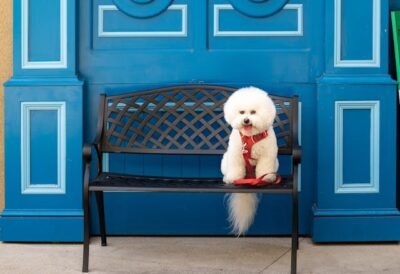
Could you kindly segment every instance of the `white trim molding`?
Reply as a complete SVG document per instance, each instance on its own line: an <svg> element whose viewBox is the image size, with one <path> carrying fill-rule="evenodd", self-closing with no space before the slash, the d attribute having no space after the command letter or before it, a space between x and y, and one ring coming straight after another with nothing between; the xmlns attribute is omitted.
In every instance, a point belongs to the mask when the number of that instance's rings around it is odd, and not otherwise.
<svg viewBox="0 0 400 274"><path fill-rule="evenodd" d="M379 149L380 129L380 101L335 101L335 135L334 176L335 192L336 194L345 193L379 193L379 179L380 153ZM344 183L343 178L343 154L344 146L343 139L344 131L343 116L344 110L370 110L370 158L370 182L358 182Z"/></svg>
<svg viewBox="0 0 400 274"><path fill-rule="evenodd" d="M233 6L229 4L214 4L214 17L213 28L215 37L250 37L254 36L258 37L279 36L303 36L303 4L288 4L283 7L283 10L297 10L297 29L292 31L250 31L252 30L246 31L220 31L220 11L225 10L234 10Z"/></svg>
<svg viewBox="0 0 400 274"><path fill-rule="evenodd" d="M22 102L21 105L21 190L22 194L66 194L66 102ZM31 152L30 148L31 136L30 132L31 128L30 119L31 111L50 111L48 110L57 111L57 181L53 184L31 184L30 177L31 174L30 169L31 165L30 160Z"/></svg>
<svg viewBox="0 0 400 274"><path fill-rule="evenodd" d="M373 0L372 37L372 59L360 60L343 60L341 55L342 53L341 29L342 25L342 0L335 0L334 5L334 67L355 68L359 67L363 68L368 67L380 67L381 59L380 53L381 47L381 38L380 36L381 32L381 0Z"/></svg>
<svg viewBox="0 0 400 274"><path fill-rule="evenodd" d="M67 36L68 38L67 29L67 0L60 0L60 60L54 61L30 61L29 58L29 0L22 0L21 13L21 60L22 64L21 65L22 69L62 69L67 68Z"/></svg>
<svg viewBox="0 0 400 274"><path fill-rule="evenodd" d="M187 4L174 4L169 6L167 10L177 10L181 11L181 29L178 31L104 31L104 15L105 11L119 11L116 5L98 5L98 37L120 37L118 38L127 37L187 37L188 20L187 9Z"/></svg>

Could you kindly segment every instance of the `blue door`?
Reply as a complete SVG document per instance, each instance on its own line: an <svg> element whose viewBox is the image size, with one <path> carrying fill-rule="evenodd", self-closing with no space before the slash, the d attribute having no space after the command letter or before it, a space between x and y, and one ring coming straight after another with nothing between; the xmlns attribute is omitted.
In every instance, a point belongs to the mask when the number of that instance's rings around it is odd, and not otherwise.
<svg viewBox="0 0 400 274"><path fill-rule="evenodd" d="M161 0L14 0L13 57L13 76L5 85L5 207L0 216L0 241L82 241L83 227L82 192L82 143L93 141L99 93L116 94L174 85L200 83L239 87L255 85L277 95L298 95L301 101L299 123L302 162L300 170L300 233L312 235L315 242L378 241L398 241L400 237L400 215L398 199L396 124L398 103L396 85L389 75L389 2L394 7L396 1L371 0ZM168 234L223 235L229 233L224 195L214 194L175 194L105 193L107 227L110 234ZM107 155L103 167L109 170L142 174L184 176L219 176L220 157L179 156ZM285 196L263 196L255 222L248 233L262 235L290 234L291 221L291 199ZM289 158L281 158L280 173L290 172ZM97 215L93 204L93 231L97 232Z"/></svg>
<svg viewBox="0 0 400 274"><path fill-rule="evenodd" d="M322 21L323 6L321 1L285 1L277 0L260 3L249 1L230 1L226 0L208 1L169 0L163 1L142 1L95 0L80 2L81 29L79 70L86 83L84 100L85 112L85 141L92 141L97 117L98 95L103 92L115 94L179 84L202 83L241 87L251 85L257 86L277 95L299 95L302 103L302 116L306 122L301 124L301 129L307 133L307 138L303 140L304 160L301 183L300 206L302 223L301 233L310 233L311 206L314 172L311 168L313 160L313 148L311 144L315 142L315 130L311 112L315 99L315 77L321 73L323 59L315 57L320 54L322 41L314 37L322 37L322 28L311 27ZM107 193L105 198L107 226L109 234L213 234L217 235L229 233L224 196L215 194L173 194ZM220 176L220 157L180 156L135 156L107 155L104 169L141 174L187 176ZM283 196L262 196L258 214L249 234L289 234L291 225L291 197ZM289 159L281 159L281 173L290 171ZM93 215L93 223L97 232L97 213Z"/></svg>

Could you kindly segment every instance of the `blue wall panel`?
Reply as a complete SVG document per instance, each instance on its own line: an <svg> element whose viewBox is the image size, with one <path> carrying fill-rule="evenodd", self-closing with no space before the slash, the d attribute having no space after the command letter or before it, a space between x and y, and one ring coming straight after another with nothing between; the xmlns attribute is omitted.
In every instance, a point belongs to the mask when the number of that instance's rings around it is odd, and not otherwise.
<svg viewBox="0 0 400 274"><path fill-rule="evenodd" d="M94 1L95 3L92 7L93 17L93 21L91 34L93 43L94 50L110 49L115 50L138 49L142 50L161 49L175 49L188 50L193 48L194 39L194 26L193 22L194 6L188 5L183 1L174 1L173 5L167 10L158 16L147 18L137 18L131 17L116 8L113 1Z"/></svg>
<svg viewBox="0 0 400 274"><path fill-rule="evenodd" d="M291 49L296 51L296 58L307 57L302 55L301 49L307 49L310 42L309 38L312 32L320 32L316 24L313 28L308 27L313 23L309 16L313 12L317 12L322 9L322 3L314 3L312 8L309 7L307 1L291 3L278 13L267 17L256 17L246 16L235 10L229 5L228 1L209 1L208 11L210 15L208 21L209 26L207 31L209 39L208 48L221 50L242 49L252 49L262 51L274 49ZM303 62L303 66L308 64ZM293 74L290 78L295 77Z"/></svg>
<svg viewBox="0 0 400 274"><path fill-rule="evenodd" d="M318 242L339 241L383 241L399 239L399 212L397 208L396 172L396 114L397 94L394 81L387 77L323 77L319 84L318 91L320 103L317 109L319 130L318 141L318 166L316 196L316 201L313 210L313 239ZM352 142L354 147L344 144L351 151L344 151L344 166L347 170L341 191L337 191L335 183L338 175L334 170L343 165L335 158L336 152L335 136L339 129L338 125L335 121L335 106L337 102L344 103L349 102L351 107L359 105L362 110L365 105L375 106L368 111L362 111L356 107L355 113L346 113L343 118L357 121L353 126L344 124L345 142ZM368 186L372 191L365 191L364 186L355 184L349 184L349 179L367 179L360 165L371 165L364 171L378 170L378 178L369 178L371 183L379 187L375 188ZM379 152L365 161L366 151L354 146L362 146L365 150L372 145L378 145ZM370 139L365 135L374 136L375 139ZM376 123L374 115L378 115ZM379 142L375 137L379 134ZM388 144L392 144L390 150Z"/></svg>
<svg viewBox="0 0 400 274"><path fill-rule="evenodd" d="M6 195L10 195L14 199L7 199L6 204L6 209L49 209L53 210L58 209L81 209L81 172L82 160L81 156L82 140L80 136L82 136L81 118L82 114L81 106L82 100L80 87L68 87L64 86L62 89L67 93L55 92L58 87L40 87L35 89L34 87L8 87L5 96L6 107L5 128L10 134L6 137L6 157L10 157L6 164L6 180L10 183L6 191ZM29 101L41 101L44 97L49 100L66 102L67 116L67 123L66 127L67 139L67 145L66 162L66 191L65 195L21 195L21 181L19 167L20 169L20 141L21 127L20 123L21 119L20 102ZM40 161L37 156L33 159ZM8 155L14 155L12 158Z"/></svg>
<svg viewBox="0 0 400 274"><path fill-rule="evenodd" d="M57 180L57 147L58 130L57 111L49 110L30 110L30 148L31 152L30 163L30 184L56 184Z"/></svg>
<svg viewBox="0 0 400 274"><path fill-rule="evenodd" d="M135 18L127 15L117 9L118 10L109 10L104 12L103 30L106 32L122 32L126 35L135 35L134 32L153 32L153 35L157 35L155 33L162 32L158 35L162 35L163 32L176 32L181 31L182 23L182 12L179 10L169 10L165 12L159 16L146 19ZM150 33L146 35L152 35Z"/></svg>
<svg viewBox="0 0 400 274"><path fill-rule="evenodd" d="M2 229L0 232L0 240L7 242L37 242L41 243L46 242L83 242L83 222L82 217L66 217L64 218L52 216L37 217L24 215L15 217L4 217L0 218L0 226Z"/></svg>
<svg viewBox="0 0 400 274"><path fill-rule="evenodd" d="M385 85L379 85L379 92L376 92L376 84L349 84L350 79L346 79L342 84L331 82L327 78L319 87L319 96L321 104L318 107L318 119L320 124L324 125L319 131L318 160L319 158L318 175L318 185L317 204L319 209L353 209L396 208L396 183L389 184L385 182L396 182L395 172L396 168L396 154L394 149L385 149L389 143L395 144L396 136L396 92L394 88L394 83ZM335 168L335 159L334 155L336 130L334 113L336 101L358 101L380 101L380 109L379 118L381 122L379 130L380 134L379 146L380 150L380 155L373 163L379 165L379 182L381 182L378 193L341 193L339 194L335 193L335 176L334 172ZM352 167L354 167L355 174L350 176L360 176L358 165L359 161L354 160L348 168L347 177L350 177L349 172L353 171ZM357 127L358 130L363 131L365 127Z"/></svg>
<svg viewBox="0 0 400 274"><path fill-rule="evenodd" d="M5 156L7 160L5 166L5 176L6 184L5 193L7 198L0 220L0 240L8 241L82 241L83 218L82 201L82 116L82 83L78 81L69 81L59 80L59 85L51 85L56 79L38 81L21 81L17 79L13 79L6 83L5 96ZM27 173L26 169L21 167L21 160L25 155L21 153L24 146L22 140L27 140L30 146L30 174L28 191L23 191L22 175ZM56 183L60 180L65 182L65 187L55 192ZM65 140L65 154L61 154L59 145L61 139ZM60 170L60 164L65 167L65 173ZM30 124L20 125L28 120Z"/></svg>
<svg viewBox="0 0 400 274"><path fill-rule="evenodd" d="M252 31L267 31L271 32L273 31L278 32L297 31L298 27L298 11L295 9L290 9L284 10L275 15L275 16L259 18L252 18L242 14L231 7L231 9L225 9L219 10L219 30L223 32L230 31L237 31L241 32ZM263 35L268 36L268 32ZM273 35L275 33L270 33L269 35Z"/></svg>
<svg viewBox="0 0 400 274"><path fill-rule="evenodd" d="M365 60L372 59L373 29L372 21L373 17L373 0L350 0L352 1L341 0L341 10L342 14L341 27L341 39L342 45L341 58L344 60ZM357 18L357 20L353 19Z"/></svg>
<svg viewBox="0 0 400 274"><path fill-rule="evenodd" d="M370 154L371 130L371 111L360 109L354 110L346 109L343 114L343 132L344 134L343 139L344 143L343 148L343 184L366 183L371 182L370 173L370 161L371 163Z"/></svg>
<svg viewBox="0 0 400 274"><path fill-rule="evenodd" d="M14 13L13 15L14 21L13 50L13 80L22 77L27 77L31 80L41 76L43 80L57 82L57 77L61 77L63 82L68 77L70 81L76 81L76 60L75 56L76 50L75 38L76 26L75 14L76 8L76 1L60 0L47 1L45 0L18 0L13 2Z"/></svg>
<svg viewBox="0 0 400 274"><path fill-rule="evenodd" d="M45 0L29 0L29 10L28 8L29 16L28 35L29 39L28 54L30 61L57 61L61 59L60 52L60 1L56 0L51 1Z"/></svg>
<svg viewBox="0 0 400 274"><path fill-rule="evenodd" d="M282 82L308 83L321 75L323 68L323 59L314 57L321 55L323 40L313 38L322 36L323 26L313 14L322 14L324 6L320 0L311 5L308 1L299 1L295 3L303 8L303 20L291 11L287 15L283 15L290 24L298 20L306 31L300 35L286 35L271 37L248 35L227 37L214 35L214 9L217 4L229 4L228 1L188 1L180 0L173 3L177 5L187 5L188 22L187 31L187 37L133 37L103 37L98 34L98 13L99 5L110 5L113 1L93 1L93 6L87 1L80 2L82 25L80 33L81 48L80 73L90 84L108 84L117 83L130 85L170 85L176 83L194 83L198 82L231 83L239 84L244 82L255 84L270 81L275 83ZM256 19L249 17L246 23L251 27L255 24L266 25L261 23L255 23ZM262 69L258 69L252 64L258 64L260 60L265 60L266 64ZM120 26L126 29L130 27L128 21ZM269 23L275 20L272 16L265 28L270 28ZM282 15L276 14L278 21L283 19L278 18ZM157 20L153 18L148 20Z"/></svg>

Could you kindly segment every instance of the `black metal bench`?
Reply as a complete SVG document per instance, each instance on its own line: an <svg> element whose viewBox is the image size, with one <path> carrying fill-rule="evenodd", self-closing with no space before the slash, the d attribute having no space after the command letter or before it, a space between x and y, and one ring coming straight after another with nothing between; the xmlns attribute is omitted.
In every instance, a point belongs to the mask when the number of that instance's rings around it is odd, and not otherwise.
<svg viewBox="0 0 400 274"><path fill-rule="evenodd" d="M298 142L298 96L289 97L271 96L277 107L277 115L274 123L274 127L278 142L280 155L290 155L292 159L292 173L287 176L282 176L282 183L278 185L270 185L262 187L228 185L223 183L221 178L175 178L140 176L103 172L102 165L103 153L129 153L178 154L223 154L226 148L230 130L223 118L223 105L226 99L236 89L228 87L204 85L188 85L171 87L141 92L137 92L115 96L101 95L96 136L93 144L84 146L83 155L85 166L83 195L84 209L84 225L83 272L88 272L90 231L89 226L89 199L91 191L95 193L99 217L102 247L106 245L106 234L103 195L103 191L164 192L211 192L236 193L241 192L281 194L291 194L293 198L291 273L296 273L298 241L298 193L297 189L298 171L301 155L301 151ZM92 153L92 145L97 152L97 176L90 181L90 168Z"/></svg>

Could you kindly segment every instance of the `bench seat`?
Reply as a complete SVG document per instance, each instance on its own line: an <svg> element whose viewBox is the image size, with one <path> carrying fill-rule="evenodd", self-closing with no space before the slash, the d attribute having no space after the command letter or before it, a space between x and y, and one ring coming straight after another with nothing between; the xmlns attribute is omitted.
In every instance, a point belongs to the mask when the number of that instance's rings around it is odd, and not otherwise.
<svg viewBox="0 0 400 274"><path fill-rule="evenodd" d="M263 193L292 193L292 176L282 176L282 182L278 185L254 186L237 186L230 184L225 184L221 178L178 178L168 177L146 176L140 176L103 172L89 183L89 191L121 191L144 192L208 192L212 193L216 192L229 193L252 193L256 192Z"/></svg>

